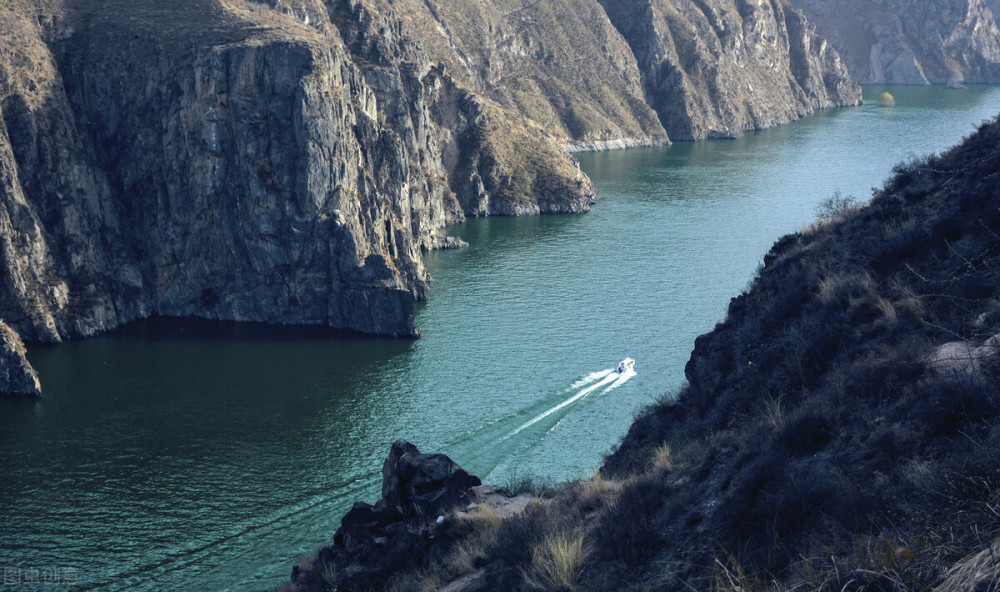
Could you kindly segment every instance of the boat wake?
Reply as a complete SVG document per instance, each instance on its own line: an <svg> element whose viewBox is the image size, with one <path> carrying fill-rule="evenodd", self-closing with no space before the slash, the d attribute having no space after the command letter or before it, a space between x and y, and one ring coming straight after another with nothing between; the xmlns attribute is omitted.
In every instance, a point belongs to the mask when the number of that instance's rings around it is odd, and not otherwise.
<svg viewBox="0 0 1000 592"><path fill-rule="evenodd" d="M595 381L605 377L614 371L611 369L593 372L585 376L571 385L569 389L575 389L583 387L590 384Z"/></svg>
<svg viewBox="0 0 1000 592"><path fill-rule="evenodd" d="M609 369L599 372L593 373L574 383L570 390L577 388L581 389L567 399L544 411L516 428L501 439L503 441L508 439L564 408L589 395L602 387L607 387L600 393L602 394L629 380L628 372L619 374ZM632 376L635 372L631 370Z"/></svg>
<svg viewBox="0 0 1000 592"><path fill-rule="evenodd" d="M325 484L305 493L299 503L283 507L268 515L253 516L233 527L231 531L209 540L195 541L164 551L161 555L84 586L81 590L104 589L117 591L143 587L172 573L198 565L209 572L212 568L212 558L224 552L231 554L251 554L256 547L280 546L280 542L264 544L260 541L278 539L289 529L332 529L329 518L335 515L345 499L352 500L377 492L381 471L374 469L349 477L342 483ZM503 476L505 465L536 445L569 415L573 405L591 396L601 396L623 385L637 374L631 366L622 372L610 368L586 374L568 386L516 411L491 420L445 443L440 449L489 482ZM277 557L273 561L280 566L292 559ZM301 549L299 553L308 553L310 549Z"/></svg>
<svg viewBox="0 0 1000 592"><path fill-rule="evenodd" d="M636 371L633 369L629 369L619 375L617 379L601 392L602 395L621 386L627 382L636 375Z"/></svg>

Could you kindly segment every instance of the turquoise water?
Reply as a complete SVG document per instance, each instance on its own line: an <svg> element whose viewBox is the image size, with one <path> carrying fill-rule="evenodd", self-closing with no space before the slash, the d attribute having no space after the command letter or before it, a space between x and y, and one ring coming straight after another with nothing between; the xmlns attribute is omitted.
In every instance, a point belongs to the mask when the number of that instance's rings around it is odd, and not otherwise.
<svg viewBox="0 0 1000 592"><path fill-rule="evenodd" d="M67 582L7 589L154 590L250 590L274 587L286 578L295 562L329 541L351 501L377 498L380 465L393 439L405 437L426 451L443 451L486 480L502 483L513 475L538 474L560 480L589 475L628 428L637 409L680 386L694 339L724 317L728 301L746 286L767 249L779 236L810 223L818 203L837 190L866 200L900 159L944 149L972 131L975 124L1000 112L1000 88L892 88L897 107L880 109L873 100L883 88L865 88L868 106L825 111L794 124L729 141L680 143L664 148L580 155L581 165L598 185L600 200L589 215L475 220L448 230L471 243L468 249L427 254L426 263L436 281L416 320L424 338L417 341L344 338L326 332L169 322L145 322L108 336L29 350L47 394L40 402L0 400L0 569L25 576L35 569ZM605 373L626 355L637 359L636 373L622 377Z"/></svg>

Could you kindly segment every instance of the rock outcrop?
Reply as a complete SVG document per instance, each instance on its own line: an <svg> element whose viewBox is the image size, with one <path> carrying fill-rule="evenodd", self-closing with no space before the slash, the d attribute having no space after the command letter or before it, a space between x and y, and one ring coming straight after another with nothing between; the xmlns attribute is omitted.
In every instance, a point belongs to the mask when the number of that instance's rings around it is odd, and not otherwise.
<svg viewBox="0 0 1000 592"><path fill-rule="evenodd" d="M363 581L385 569L387 565L397 566L405 557L416 558L440 536L447 536L444 515L449 515L495 492L496 488L482 486L479 478L467 472L443 454L423 454L412 444L403 439L393 444L383 467L382 498L375 504L358 501L342 519L342 525L335 535L333 544L293 569L291 581L283 590L290 591L322 590L330 583L323 580L325 572L342 573L350 567L350 574L344 584L353 579Z"/></svg>
<svg viewBox="0 0 1000 592"><path fill-rule="evenodd" d="M860 103L860 89L849 77L836 52L812 31L801 14L783 0L768 2L741 0L722 0L671 2L664 0L601 0L610 18L630 44L642 73L647 97L671 139L691 140L712 137L736 137L747 131L786 123L822 108Z"/></svg>
<svg viewBox="0 0 1000 592"><path fill-rule="evenodd" d="M26 359L26 349L16 333L8 326L0 320L0 395L41 396L41 387L36 373Z"/></svg>
<svg viewBox="0 0 1000 592"><path fill-rule="evenodd" d="M854 78L862 83L934 84L1000 83L1000 35L996 22L996 15L1000 5L994 0L950 0L935 2L914 2L907 0L886 0L878 2L855 0L832 2L825 0L789 0L793 5L801 9L820 35L828 39L837 50Z"/></svg>
<svg viewBox="0 0 1000 592"><path fill-rule="evenodd" d="M821 106L855 102L860 98L832 53L781 3L762 5L727 0L702 11L703 2L628 3L632 12L586 0L497 4L451 0L189 0L180 5L147 0L10 0L0 11L0 315L27 341L52 341L104 332L126 322L155 315L292 324L317 324L383 335L415 335L413 304L426 296L428 281L420 251L459 243L442 238L441 227L472 216L586 212L595 191L566 150L664 143L670 127L679 139L729 135L790 120ZM650 12L651 34L637 37L635 18L644 17Z"/></svg>

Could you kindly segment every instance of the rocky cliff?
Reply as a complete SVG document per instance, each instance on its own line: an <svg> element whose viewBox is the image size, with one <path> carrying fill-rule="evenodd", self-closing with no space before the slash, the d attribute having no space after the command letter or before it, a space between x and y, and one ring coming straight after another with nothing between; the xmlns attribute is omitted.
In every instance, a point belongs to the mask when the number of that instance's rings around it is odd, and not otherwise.
<svg viewBox="0 0 1000 592"><path fill-rule="evenodd" d="M0 8L0 261L3 272L0 314L26 341L53 341L105 331L131 320L156 315L277 323L321 324L370 333L414 335L413 306L428 290L420 251L454 244L439 231L467 216L585 212L594 198L593 188L564 148L665 143L664 122L682 138L728 135L789 120L818 107L858 101L859 94L829 51L783 6L725 2L703 13L692 3L650 5L654 36L637 38L630 28L647 13L608 9L593 0L488 3L432 0L191 0L167 4L150 0L15 0ZM652 60L678 22L685 23L669 40L698 46ZM659 77L675 61L684 73L677 93Z"/></svg>
<svg viewBox="0 0 1000 592"><path fill-rule="evenodd" d="M398 0L365 0L372 10L402 18L408 31L428 55L464 85L510 112L529 119L564 142L589 143L624 140L633 143L663 143L668 139L656 115L645 100L640 72L628 46L595 0L468 2L460 0Z"/></svg>
<svg viewBox="0 0 1000 592"><path fill-rule="evenodd" d="M15 332L0 320L0 395L41 396L41 388L37 375L26 359L26 349Z"/></svg>
<svg viewBox="0 0 1000 592"><path fill-rule="evenodd" d="M609 17L622 33L632 49L641 70L648 100L672 139L690 139L737 136L747 131L785 123L822 108L860 102L860 88L850 79L836 52L812 31L801 14L783 0L764 2L757 0L700 0L682 3L663 0L601 0Z"/></svg>
<svg viewBox="0 0 1000 592"><path fill-rule="evenodd" d="M1000 6L993 0L949 0L937 2L914 2L907 0L851 0L844 2L832 2L825 0L789 0L793 5L801 9L820 35L828 39L840 54L853 77L863 83L935 84L986 83L1000 83L1000 34L997 27L996 15Z"/></svg>
<svg viewBox="0 0 1000 592"><path fill-rule="evenodd" d="M205 0L167 7L155 2L81 3L47 13L4 10L5 48L0 143L5 281L0 310L25 339L48 340L91 334L152 314L285 323L317 323L379 334L413 334L412 302L424 297L427 281L419 250L440 245L439 229L472 214L586 211L593 195L590 184L558 146L462 88L407 46L408 40L374 32L371 16L342 2L330 7L324 24L311 26L261 4ZM535 158L504 159L516 140ZM318 2L315 9L325 17L328 7Z"/></svg>

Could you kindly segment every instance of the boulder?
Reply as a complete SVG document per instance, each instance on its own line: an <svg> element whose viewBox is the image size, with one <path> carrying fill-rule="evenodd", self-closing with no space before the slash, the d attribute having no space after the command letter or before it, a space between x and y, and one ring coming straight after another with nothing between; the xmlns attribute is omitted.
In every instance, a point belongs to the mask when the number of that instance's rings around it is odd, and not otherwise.
<svg viewBox="0 0 1000 592"><path fill-rule="evenodd" d="M382 500L386 506L406 518L413 517L422 518L436 516L469 500L468 489L481 484L481 480L463 469L444 454L423 454L412 444L404 440L399 440L392 445L389 456L383 466Z"/></svg>
<svg viewBox="0 0 1000 592"><path fill-rule="evenodd" d="M412 444L404 440L397 440L391 447L389 455L383 466L382 498L376 503L356 502L344 517L334 539L334 548L345 557L357 562L367 563L374 549L399 547L402 540L406 540L409 546L414 535L422 536L438 516L468 505L475 497L474 487L481 485L480 479L464 470L447 456L442 454L423 454Z"/></svg>

